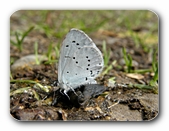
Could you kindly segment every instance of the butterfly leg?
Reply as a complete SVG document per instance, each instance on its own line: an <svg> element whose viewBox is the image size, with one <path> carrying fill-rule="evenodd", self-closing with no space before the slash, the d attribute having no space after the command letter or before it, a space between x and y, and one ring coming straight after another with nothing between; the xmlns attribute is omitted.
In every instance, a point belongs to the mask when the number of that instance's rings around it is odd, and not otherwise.
<svg viewBox="0 0 169 131"><path fill-rule="evenodd" d="M70 101L70 98L67 93L67 90L64 90L64 92L63 90L64 94L62 93L62 89L61 88L60 93L63 95L66 95Z"/></svg>
<svg viewBox="0 0 169 131"><path fill-rule="evenodd" d="M76 96L78 96L74 89L71 87L70 87Z"/></svg>
<svg viewBox="0 0 169 131"><path fill-rule="evenodd" d="M62 95L64 95L62 92L63 89L61 89L59 90Z"/></svg>
<svg viewBox="0 0 169 131"><path fill-rule="evenodd" d="M70 85L67 86L73 91L76 96L78 96L74 89L72 89L74 88L70 86Z"/></svg>
<svg viewBox="0 0 169 131"><path fill-rule="evenodd" d="M67 93L67 90L64 90L64 93L68 98L70 101L70 98Z"/></svg>

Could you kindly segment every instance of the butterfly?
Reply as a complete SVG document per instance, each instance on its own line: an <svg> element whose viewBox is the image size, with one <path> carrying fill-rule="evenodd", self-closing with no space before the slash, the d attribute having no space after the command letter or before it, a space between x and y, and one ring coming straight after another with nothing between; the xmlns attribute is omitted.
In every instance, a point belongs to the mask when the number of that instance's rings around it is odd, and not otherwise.
<svg viewBox="0 0 169 131"><path fill-rule="evenodd" d="M77 29L73 28L68 33L63 41L61 48L60 53L58 68L58 85L63 91L64 89L64 94L68 96L67 93L70 90L74 91L78 87L82 85L89 84L96 84L95 78L100 74L103 68L104 64L103 57L101 51L97 48L95 44L89 36L82 31Z"/></svg>

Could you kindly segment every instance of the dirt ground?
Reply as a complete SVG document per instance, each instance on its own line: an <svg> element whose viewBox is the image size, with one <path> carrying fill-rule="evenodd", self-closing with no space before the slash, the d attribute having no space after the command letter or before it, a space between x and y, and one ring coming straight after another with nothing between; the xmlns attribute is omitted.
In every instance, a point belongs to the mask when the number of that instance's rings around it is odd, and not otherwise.
<svg viewBox="0 0 169 131"><path fill-rule="evenodd" d="M107 49L111 50L109 65L116 59L116 64L114 64L112 69L107 73L98 77L97 80L98 84L94 85L83 85L75 90L78 95L75 95L74 92L69 92L70 99L60 92L58 87L56 86L57 74L57 62L46 65L47 57L41 54L46 54L50 41L42 32L33 31L25 37L23 45L23 50L21 53L16 46L10 45L10 58L15 60L11 65L11 73L12 77L10 85L10 113L15 119L24 121L31 120L42 120L51 121L55 120L72 121L92 121L90 120L99 121L138 121L153 120L158 115L159 107L159 100L158 89L154 88L137 88L136 84L148 85L154 74L150 72L139 74L137 73L133 74L125 72L126 68L122 52L122 48L125 47L127 52L132 56L133 60L132 69L150 69L152 66L152 52L147 52L142 48L137 48L137 47L133 39L127 36L123 38L109 32L103 32L97 31L91 34L90 36L102 53L102 41L105 40L107 44ZM39 42L38 51L38 58L42 61L40 65L35 64L36 60L36 57L34 53L34 40L38 38ZM19 25L14 16L10 19L13 23L11 28L14 29ZM159 46L157 45L152 46L152 50L156 50ZM113 77L115 77L114 82L109 79ZM23 83L16 80L25 80ZM142 31L142 28L135 31ZM28 80L31 80L35 82L26 81ZM13 39L14 35L10 37ZM40 85L36 84L40 82Z"/></svg>

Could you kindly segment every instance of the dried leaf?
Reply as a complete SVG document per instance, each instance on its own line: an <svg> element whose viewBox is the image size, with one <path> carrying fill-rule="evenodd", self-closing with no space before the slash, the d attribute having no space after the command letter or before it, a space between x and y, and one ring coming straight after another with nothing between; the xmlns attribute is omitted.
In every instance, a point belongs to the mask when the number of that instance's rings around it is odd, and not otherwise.
<svg viewBox="0 0 169 131"><path fill-rule="evenodd" d="M126 74L126 76L131 78L139 80L144 78L144 76L140 74L131 73L127 73L129 74Z"/></svg>

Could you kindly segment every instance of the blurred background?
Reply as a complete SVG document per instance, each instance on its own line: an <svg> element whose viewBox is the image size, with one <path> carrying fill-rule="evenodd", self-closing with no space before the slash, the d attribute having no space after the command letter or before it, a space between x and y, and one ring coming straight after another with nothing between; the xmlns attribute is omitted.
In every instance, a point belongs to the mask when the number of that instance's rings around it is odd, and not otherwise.
<svg viewBox="0 0 169 131"><path fill-rule="evenodd" d="M140 39L144 44L158 44L158 16L153 12L146 10L64 10L26 10L20 10L13 13L10 18L10 35L12 40L15 39L15 30L20 34L25 31L29 29L33 25L35 27L31 36L35 34L37 37L34 37L32 41L36 41L43 42L38 39L38 35L36 33L40 34L49 42L43 44L48 44L51 42L61 43L63 39L66 34L71 28L75 28L80 29L87 33L89 36L93 34L97 37L102 37L99 33L106 36L128 37L134 37L134 40L136 41Z"/></svg>
<svg viewBox="0 0 169 131"><path fill-rule="evenodd" d="M52 59L58 59L60 46L65 36L71 28L76 28L82 30L91 37L96 44L101 50L104 40L107 46L109 44L111 49L113 53L118 47L113 43L118 43L124 47L132 50L133 47L130 47L124 43L134 43L137 49L142 48L146 53L148 52L153 53L152 48L156 48L158 51L158 17L155 13L148 10L20 10L13 13L10 18L10 40L11 46L10 48L12 61L16 57L23 55L31 54L35 52L34 46L36 41L38 45L38 53L42 54L47 53L48 56L51 49L52 55L51 54ZM113 57L112 52L109 56Z"/></svg>

